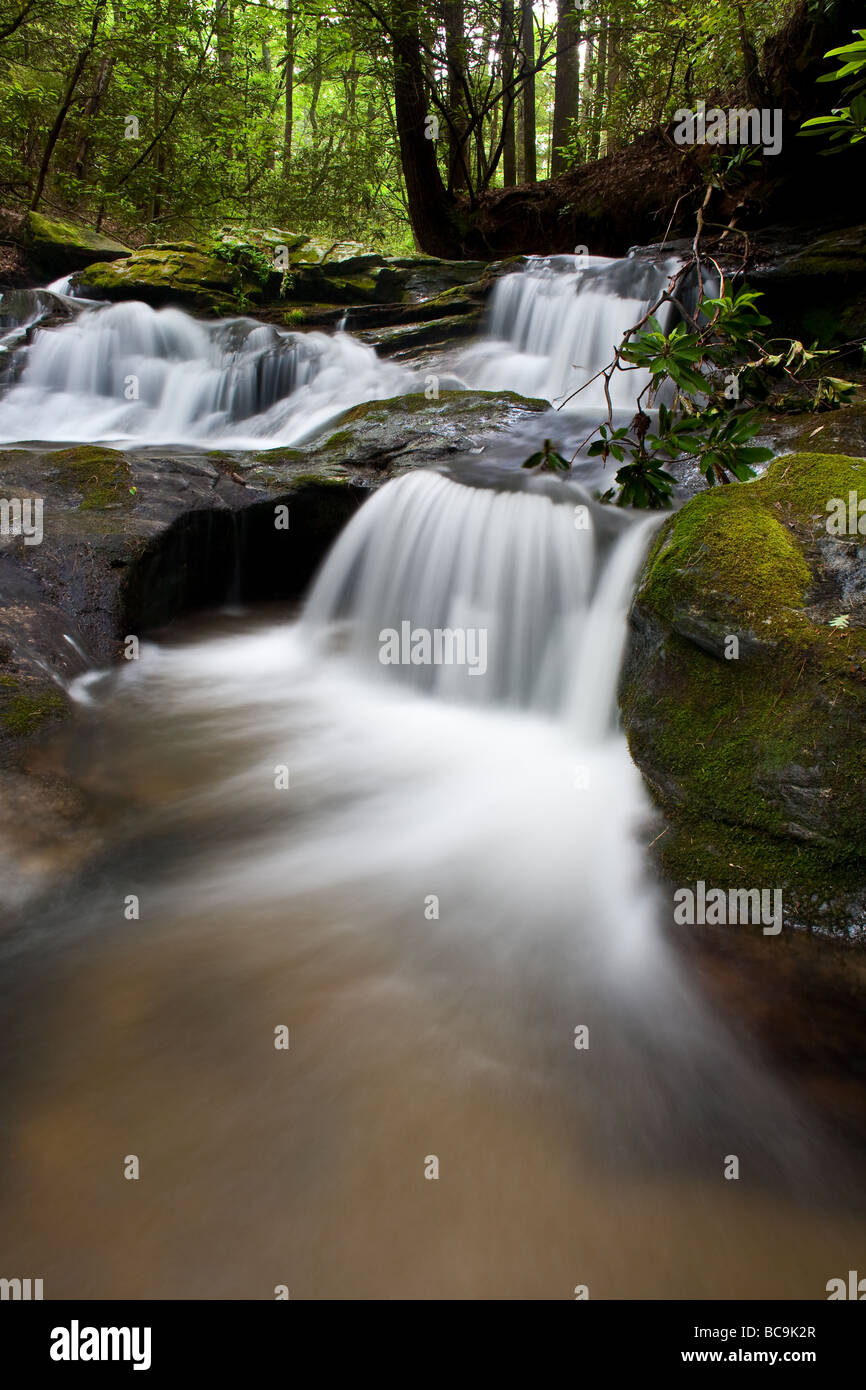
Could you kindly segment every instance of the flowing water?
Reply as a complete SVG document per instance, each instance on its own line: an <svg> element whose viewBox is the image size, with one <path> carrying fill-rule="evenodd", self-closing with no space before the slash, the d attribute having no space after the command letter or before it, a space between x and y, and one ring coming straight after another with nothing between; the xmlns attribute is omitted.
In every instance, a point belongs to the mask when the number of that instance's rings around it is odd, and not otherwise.
<svg viewBox="0 0 866 1390"><path fill-rule="evenodd" d="M8 1060L3 1083L0 1266L45 1279L46 1297L270 1297L284 1283L294 1298L572 1298L581 1285L594 1297L823 1297L826 1281L854 1267L863 1236L862 1171L751 1046L708 1006L664 930L671 900L653 878L645 848L656 827L616 719L616 684L630 595L654 526L594 504L584 481L518 477L493 463L409 474L386 485L359 511L328 557L300 616L212 617L142 649L141 660L76 681L77 718L66 748L71 770L101 806L102 856L82 875L21 913L3 943L2 1017ZM562 357L564 299L548 295L550 352L515 326L537 291L503 281L495 294L490 338L469 351L467 370L533 371ZM72 399L59 342L95 333L88 310L32 356L0 410L0 429L13 429L22 390ZM483 632L484 662L416 663L405 643L398 664L383 663L385 632ZM253 400L248 379L212 359L207 409L182 416L190 430ZM169 373L135 422L144 433L180 421ZM597 370L609 332L634 321L635 302L611 292L607 326L582 371ZM222 353L226 337L162 310L193 360L192 333ZM590 344L596 306L570 294L571 332ZM143 351L119 337L120 357L171 364L163 338ZM265 393L243 430L289 414ZM123 1176L133 1154L141 1166L137 1181ZM739 1180L724 1177L732 1155L739 1159ZM120 333L103 308L101 333Z"/></svg>

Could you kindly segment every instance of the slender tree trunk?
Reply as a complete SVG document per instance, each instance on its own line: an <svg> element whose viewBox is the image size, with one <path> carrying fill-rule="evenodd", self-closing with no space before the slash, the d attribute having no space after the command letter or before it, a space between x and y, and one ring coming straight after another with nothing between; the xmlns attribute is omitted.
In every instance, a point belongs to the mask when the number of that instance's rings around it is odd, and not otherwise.
<svg viewBox="0 0 866 1390"><path fill-rule="evenodd" d="M108 87L115 62L114 58L103 56L92 91L85 105L83 113L85 125L79 144L73 167L73 171L78 179L85 179L90 153L91 139L87 132L89 123L98 113L103 99Z"/></svg>
<svg viewBox="0 0 866 1390"><path fill-rule="evenodd" d="M574 134L578 113L579 91L579 65L580 13L574 0L558 0L557 11L557 47L552 134L551 174L555 176L566 169L566 160L561 149Z"/></svg>
<svg viewBox="0 0 866 1390"><path fill-rule="evenodd" d="M220 88L230 97L234 64L234 45L232 0L218 0L218 7L215 19L215 29ZM235 155L234 142L229 134L224 141L223 152L227 159L233 159Z"/></svg>
<svg viewBox="0 0 866 1390"><path fill-rule="evenodd" d="M515 133L514 92L513 86L515 73L514 23L515 16L513 0L504 0L501 8L502 38L501 48L502 56L502 80L504 88L503 105L503 186L512 188L517 182L517 167Z"/></svg>
<svg viewBox="0 0 866 1390"><path fill-rule="evenodd" d="M611 153L620 148L624 142L618 125L614 99L624 77L624 66L622 52L624 29L622 18L615 21L611 15L607 22L607 44L605 90L606 142L605 153Z"/></svg>
<svg viewBox="0 0 866 1390"><path fill-rule="evenodd" d="M445 48L447 72L447 108L451 124L448 131L448 191L459 191L468 188L467 176L471 153L465 141L465 133L468 122L463 84L465 79L465 25L464 0L441 0L441 11L445 34Z"/></svg>
<svg viewBox="0 0 866 1390"><path fill-rule="evenodd" d="M601 152L601 140L602 130L605 120L605 105L608 27L607 16L601 15L596 74L592 130L592 159L598 159Z"/></svg>
<svg viewBox="0 0 866 1390"><path fill-rule="evenodd" d="M284 175L289 171L292 158L294 75L293 71L295 46L294 0L286 0L285 47L285 105L283 143L282 168Z"/></svg>
<svg viewBox="0 0 866 1390"><path fill-rule="evenodd" d="M532 0L521 0L521 23L520 46L523 66L526 76L521 88L520 114L521 140L523 155L522 182L535 183L537 178L536 131L536 115L535 106L536 90L535 75L532 70L535 64L535 42Z"/></svg>
<svg viewBox="0 0 866 1390"><path fill-rule="evenodd" d="M35 211L40 203L54 151L71 107L74 95L88 60L95 48L100 25L104 16L107 0L98 0L94 9L90 32L86 43L79 54L64 92L59 111L50 132L38 174L33 196L30 205L30 210Z"/></svg>
<svg viewBox="0 0 866 1390"><path fill-rule="evenodd" d="M592 139L593 95L592 75L595 52L595 38L589 35L585 43L579 113L579 130L582 147L587 158L591 157Z"/></svg>
<svg viewBox="0 0 866 1390"><path fill-rule="evenodd" d="M737 12L740 47L744 66L744 74L747 94L750 105L761 108L764 104L765 95L758 58L754 43L748 29L744 4L737 3Z"/></svg>

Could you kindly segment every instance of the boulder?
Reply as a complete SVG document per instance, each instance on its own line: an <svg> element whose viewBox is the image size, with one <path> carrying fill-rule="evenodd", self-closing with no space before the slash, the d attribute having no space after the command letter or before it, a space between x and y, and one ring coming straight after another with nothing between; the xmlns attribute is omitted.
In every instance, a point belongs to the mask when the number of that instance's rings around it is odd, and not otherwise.
<svg viewBox="0 0 866 1390"><path fill-rule="evenodd" d="M202 249L176 243L137 251L121 261L92 263L73 277L74 287L85 296L115 300L139 300L157 307L172 303L200 312L222 315L241 312L262 295L262 284L242 267L208 254Z"/></svg>
<svg viewBox="0 0 866 1390"><path fill-rule="evenodd" d="M866 918L858 892L866 880L866 851L862 833L866 809L866 565L866 535L829 532L831 498L847 499L852 491L866 499L866 458L800 452L777 459L759 481L712 489L695 498L662 526L643 573L630 614L630 639L621 682L621 709L632 756L673 825L661 843L664 866L681 883L703 878L717 886L773 885L788 889L788 907L805 924L853 932ZM841 615L847 626L830 626Z"/></svg>
<svg viewBox="0 0 866 1390"><path fill-rule="evenodd" d="M130 248L111 238L69 221L49 218L34 212L28 212L24 218L23 231L26 246L32 261L48 275L56 277L83 268L97 260L108 262L130 255Z"/></svg>

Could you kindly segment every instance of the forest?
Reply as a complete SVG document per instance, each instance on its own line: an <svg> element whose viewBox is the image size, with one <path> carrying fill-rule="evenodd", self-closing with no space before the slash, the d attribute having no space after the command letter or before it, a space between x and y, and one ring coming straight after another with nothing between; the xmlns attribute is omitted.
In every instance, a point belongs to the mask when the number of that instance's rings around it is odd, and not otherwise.
<svg viewBox="0 0 866 1390"><path fill-rule="evenodd" d="M742 92L748 106L764 104L759 53L791 7L782 0L559 0L559 4L450 0L428 5L392 0L325 5L289 0L283 5L257 0L203 4L195 0L68 0L4 0L0 35L0 200L48 212L74 212L96 228L151 241L195 237L226 223L289 226L337 241L351 239L391 253L440 250L450 222L469 218L492 190L535 184L595 161L670 123L676 109Z"/></svg>

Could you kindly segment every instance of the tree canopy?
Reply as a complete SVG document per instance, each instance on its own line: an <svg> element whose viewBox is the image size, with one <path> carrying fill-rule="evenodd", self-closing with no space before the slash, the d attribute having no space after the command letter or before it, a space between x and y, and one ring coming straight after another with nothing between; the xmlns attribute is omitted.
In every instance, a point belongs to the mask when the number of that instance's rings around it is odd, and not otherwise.
<svg viewBox="0 0 866 1390"><path fill-rule="evenodd" d="M0 199L8 204L76 213L96 227L157 239L188 237L227 222L295 227L336 239L350 238L396 252L414 246L449 254L448 226L460 223L490 190L544 179L593 160L670 121L677 107L724 98L735 89L760 100L760 46L793 6L785 0L496 0L333 0L2 0L0 10Z"/></svg>

